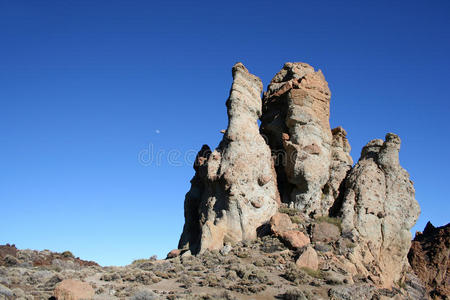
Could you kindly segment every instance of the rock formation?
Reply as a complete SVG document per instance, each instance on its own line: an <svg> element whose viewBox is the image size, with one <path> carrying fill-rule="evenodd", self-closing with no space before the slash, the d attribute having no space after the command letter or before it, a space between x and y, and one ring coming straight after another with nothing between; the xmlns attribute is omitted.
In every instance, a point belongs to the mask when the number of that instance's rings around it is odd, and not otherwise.
<svg viewBox="0 0 450 300"><path fill-rule="evenodd" d="M261 100L262 84L259 78L251 74L241 63L237 63L232 70L234 80L231 88L230 95L226 103L229 121L228 126L222 141L217 149L210 153L209 148L205 145L197 156L195 168L196 173L192 181L192 187L186 196L185 205L185 213L186 223L179 244L179 248L189 248L192 253L202 252L206 249L221 249L225 243L229 243L256 238L257 234L257 228L270 220L277 210L279 201L275 172L269 147L260 134L257 121L261 114Z"/></svg>
<svg viewBox="0 0 450 300"><path fill-rule="evenodd" d="M321 70L315 72L312 67L304 63L286 63L281 71L277 73L270 83L267 90L264 94L263 105L263 115L261 119L261 131L267 138L270 145L276 156L277 173L280 181L280 191L283 202L291 203L306 214L320 214L322 210L321 206L322 190L329 179L330 173L332 136L329 123L329 107L331 94Z"/></svg>
<svg viewBox="0 0 450 300"><path fill-rule="evenodd" d="M341 192L344 188L344 180L351 169L353 164L353 161L350 155L351 147L346 137L347 132L340 126L332 130L332 145L330 171L330 177L323 190L323 195L321 203L321 208L320 215L325 215L329 214L334 215L336 214L336 209L340 208L342 198L343 196Z"/></svg>
<svg viewBox="0 0 450 300"><path fill-rule="evenodd" d="M314 261L314 269L329 262L319 262L316 268L316 251L328 251L334 248L340 249L335 259L346 269L348 274L365 276L378 286L389 287L405 279L405 273L408 268L407 254L411 243L410 230L417 220L420 211L408 173L399 164L400 137L389 132L384 140L372 140L363 148L360 159L354 167L346 131L341 127L330 130L329 117L331 94L322 72L304 63L286 63L271 81L261 101L262 84L260 80L248 72L240 62L233 67L233 83L227 105L229 124L222 141L216 150L212 151L205 144L198 154L194 167L196 172L185 200L185 224L179 245L180 255L188 249L195 254L210 249L221 249L226 244L255 239L258 233L272 234L300 255L297 266L308 266L307 261ZM319 224L324 220L334 225ZM256 124L259 117L261 121L261 128ZM282 213L281 208L287 210L288 215ZM276 213L280 204L280 213Z"/></svg>
<svg viewBox="0 0 450 300"><path fill-rule="evenodd" d="M449 299L449 255L450 225L438 229L428 224L423 233L418 233L411 247L410 230L416 221L420 210L415 198L413 185L399 161L400 137L389 132L384 140L374 139L363 148L358 162L354 167L346 132L341 126L330 130L329 119L330 91L322 73L303 63L286 63L273 79L261 100L262 82L239 63L232 68L233 82L226 105L229 121L221 142L214 151L204 144L194 162L195 174L191 181L191 187L185 198L185 223L178 248L170 251L165 260L139 259L124 267L104 267L75 257L68 251L61 253L17 249L14 245L0 245L0 298L23 299L237 299L385 299Z"/></svg>
<svg viewBox="0 0 450 300"><path fill-rule="evenodd" d="M406 256L410 246L411 237L410 230L417 220L420 210L417 202L414 197L414 189L408 173L400 166L399 161L400 138L396 134L388 133L384 142L378 139L370 141L362 150L361 158L349 174L346 180L345 194L341 212L343 233L352 235L357 245L349 259L357 266L359 272L366 274L373 273L379 280L382 285L389 286L394 282L401 279L403 271L408 264Z"/></svg>
<svg viewBox="0 0 450 300"><path fill-rule="evenodd" d="M450 299L450 223L441 227L435 227L428 221L423 233L417 232L413 241L408 256L411 266L419 278L425 283L430 295L434 299Z"/></svg>

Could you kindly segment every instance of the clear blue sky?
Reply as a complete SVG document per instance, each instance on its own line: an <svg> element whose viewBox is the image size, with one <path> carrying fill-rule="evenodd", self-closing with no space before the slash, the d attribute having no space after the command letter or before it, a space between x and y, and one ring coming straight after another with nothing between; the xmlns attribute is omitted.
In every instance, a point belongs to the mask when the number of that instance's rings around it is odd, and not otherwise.
<svg viewBox="0 0 450 300"><path fill-rule="evenodd" d="M287 1L283 3L267 1L208 1L192 3L188 1L49 1L0 0L0 243L14 243L20 248L70 250L76 255L106 265L120 265L156 254L161 257L176 246L183 226L183 202L193 174L192 166L183 163L179 166L168 163L166 154L199 149L204 142L215 148L227 123L225 103L231 83L231 65L240 60L266 84L286 61L303 61L323 70L332 91L331 126L342 125L348 132L354 160L358 160L362 146L373 138L383 138L386 132L395 132L402 138L401 161L415 183L417 197L423 211L415 230L421 230L429 219L437 226L449 222L448 171L450 167L449 117L450 113L450 1ZM164 151L160 164L141 164L137 156L153 144L153 152Z"/></svg>

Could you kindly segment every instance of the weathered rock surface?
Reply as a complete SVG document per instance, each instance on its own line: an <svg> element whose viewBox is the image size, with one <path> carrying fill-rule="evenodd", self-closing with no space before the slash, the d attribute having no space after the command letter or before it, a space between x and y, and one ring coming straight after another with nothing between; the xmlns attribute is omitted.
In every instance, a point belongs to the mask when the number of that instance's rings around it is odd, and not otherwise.
<svg viewBox="0 0 450 300"><path fill-rule="evenodd" d="M286 231L297 229L297 226L294 225L288 215L284 213L276 213L270 220L269 224L270 226L271 232L276 235Z"/></svg>
<svg viewBox="0 0 450 300"><path fill-rule="evenodd" d="M312 228L311 232L312 237L312 241L317 242L323 242L327 243L332 242L338 240L340 236L340 232L339 228L335 225L325 222L321 222L313 225Z"/></svg>
<svg viewBox="0 0 450 300"><path fill-rule="evenodd" d="M435 228L429 221L422 233L418 232L413 241L408 256L409 262L414 271L417 275L425 284L433 299L450 299L450 223L444 226Z"/></svg>
<svg viewBox="0 0 450 300"><path fill-rule="evenodd" d="M287 214L281 213L276 213L271 219L269 223L271 232L273 235L277 237L289 247L292 249L299 249L305 246L310 244L310 238L302 232L298 230L298 226L292 223L290 218Z"/></svg>
<svg viewBox="0 0 450 300"><path fill-rule="evenodd" d="M396 134L388 133L384 142L380 140L372 140L363 148L360 160L351 171L346 180L346 190L342 210L342 226L344 233L352 235L356 245L353 252L349 257L362 274L371 275L378 280L380 285L391 286L393 282L400 281L408 264L406 256L409 250L411 238L410 230L415 223L420 213L420 209L414 196L415 190L407 172L400 166L399 159L400 139Z"/></svg>
<svg viewBox="0 0 450 300"><path fill-rule="evenodd" d="M314 271L314 252L307 250L308 246L301 249L289 249L274 236L268 235L252 241L243 241L234 244L225 251L208 251L195 255L185 255L188 251L177 257L163 260L158 260L153 257L146 259L139 259L126 266L115 266L103 267L96 265L84 265L77 269L62 269L45 265L35 266L22 259L33 258L27 254L30 250L17 250L17 256L21 258L21 266L0 266L0 298L23 300L42 299L54 299L54 291L57 284L66 280L81 281L91 286L95 291L94 300L127 299L133 300L144 299L181 299L189 300L212 299L298 299L299 295L306 296L300 299L412 299L426 299L426 291L414 274L408 272L406 281L392 290L388 290L374 286L372 282L346 266L347 262L341 255L317 252L318 269ZM47 250L35 252L38 257L54 257L60 255ZM299 267L296 263L302 253L312 253L313 259L306 259L306 254L302 258L306 262Z"/></svg>
<svg viewBox="0 0 450 300"><path fill-rule="evenodd" d="M263 99L263 115L261 119L261 131L267 138L269 144L274 152L277 173L283 202L290 203L308 215L313 215L321 212L321 205L322 189L329 179L330 173L332 136L329 123L329 106L331 94L321 70L315 72L312 67L304 63L286 63L281 71L277 73L270 83Z"/></svg>
<svg viewBox="0 0 450 300"><path fill-rule="evenodd" d="M399 164L400 137L391 133L387 134L385 140L372 140L363 148L360 159L354 167L346 131L341 127L330 129L329 118L331 93L322 73L305 63L286 63L270 82L261 102L260 95L262 88L261 80L249 73L241 63L233 67L233 83L227 105L229 124L222 141L216 150L212 151L205 144L198 154L194 167L196 172L185 200L185 217L186 221L178 249L189 249L193 255L208 250L220 250L226 244L255 239L258 234L273 234L293 251L307 250L299 263L311 259L312 252L327 255L334 252L347 276L362 276L379 286L387 288L404 281L404 275L408 267L407 255L411 240L410 230L417 220L420 210L414 195L414 188L408 174ZM261 126L258 130L257 118L261 119ZM283 205L277 214L277 207L282 201Z"/></svg>
<svg viewBox="0 0 450 300"><path fill-rule="evenodd" d="M177 257L181 254L181 250L179 249L174 249L172 250L168 253L166 258L168 259Z"/></svg>
<svg viewBox="0 0 450 300"><path fill-rule="evenodd" d="M296 262L296 265L301 268L308 268L313 270L317 270L319 266L319 261L318 256L316 252L312 247L308 246L304 252L300 255Z"/></svg>
<svg viewBox="0 0 450 300"><path fill-rule="evenodd" d="M350 155L351 148L347 138L347 132L341 127L337 127L332 130L332 145L330 171L330 177L323 190L323 195L321 203L321 210L318 215L335 215L342 202L343 191L345 187L344 185L344 181L353 164L353 161Z"/></svg>
<svg viewBox="0 0 450 300"><path fill-rule="evenodd" d="M55 298L59 300L88 300L94 298L95 292L91 285L87 283L78 280L70 279L66 279L56 285L54 292Z"/></svg>
<svg viewBox="0 0 450 300"><path fill-rule="evenodd" d="M243 240L255 239L257 235L257 228L270 220L277 210L279 202L275 171L273 166L270 149L260 134L257 121L261 114L261 100L262 84L259 78L251 74L242 64L238 63L233 68L233 82L229 97L226 103L229 121L228 127L218 148L208 155L203 152L206 147L202 148L197 158L199 162L192 184L191 189L186 196L185 205L185 213L186 223L178 248L189 248L193 254L209 249L221 249L225 242L235 242Z"/></svg>

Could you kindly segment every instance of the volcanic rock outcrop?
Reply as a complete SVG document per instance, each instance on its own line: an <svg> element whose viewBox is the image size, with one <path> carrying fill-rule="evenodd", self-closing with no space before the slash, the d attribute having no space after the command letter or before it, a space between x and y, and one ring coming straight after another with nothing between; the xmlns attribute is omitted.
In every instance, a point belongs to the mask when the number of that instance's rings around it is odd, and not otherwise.
<svg viewBox="0 0 450 300"><path fill-rule="evenodd" d="M281 71L277 73L270 83L263 99L263 115L261 119L261 132L267 137L268 141L276 156L276 162L280 183L280 192L282 196L283 202L291 203L306 214L321 214L323 209L321 204L322 190L329 179L330 175L332 134L330 130L329 119L329 106L331 94L321 70L315 72L312 67L304 63L286 63Z"/></svg>
<svg viewBox="0 0 450 300"><path fill-rule="evenodd" d="M197 157L195 165L196 173L193 180L191 189L186 196L185 205L185 213L186 223L179 244L179 248L189 248L192 253L197 253L205 250L220 249L224 244L245 240L255 239L257 235L257 228L270 220L277 210L279 201L275 172L270 149L260 134L257 121L261 114L261 101L262 83L259 78L251 74L241 63L237 63L232 70L234 80L231 88L230 95L226 103L229 121L228 127L218 148L211 153L207 146L203 146Z"/></svg>
<svg viewBox="0 0 450 300"><path fill-rule="evenodd" d="M400 166L399 161L400 138L396 134L388 133L384 141L378 139L370 141L363 149L360 160L351 171L346 180L345 194L342 209L342 224L343 232L352 236L357 245L349 259L357 266L359 272L366 274L372 273L376 275L382 285L388 286L401 279L404 269L408 265L406 257L410 247L411 235L410 230L417 220L420 213L420 209L414 197L414 188L407 172Z"/></svg>
<svg viewBox="0 0 450 300"><path fill-rule="evenodd" d="M341 127L330 130L329 117L331 94L322 72L304 63L286 63L271 81L261 101L262 85L260 79L249 73L243 65L239 63L233 67L233 83L227 105L229 124L222 141L213 153L205 144L198 154L194 167L196 172L185 200L185 224L179 244L182 253L188 249L194 254L209 249L221 249L224 245L256 238L257 233L272 234L300 253L315 253L314 247L324 250L331 245L337 250L337 254L353 275L365 276L378 286L391 287L394 283L402 281L408 266L407 255L411 241L410 230L417 220L420 209L414 197L414 189L408 173L399 165L400 137L389 132L384 140L372 140L363 148L360 159L354 167L346 131ZM339 227L334 227L332 238L319 238L322 226L315 224L320 220L327 220ZM286 230L278 230L275 221L293 217ZM279 206L288 211L289 216L276 214ZM259 117L261 121L260 129L256 121ZM295 210L295 214L289 214L289 210ZM310 238L314 244L309 245Z"/></svg>
<svg viewBox="0 0 450 300"><path fill-rule="evenodd" d="M423 233L417 232L413 241L408 256L411 266L419 278L425 283L427 288L430 292L432 299L450 299L450 223L441 227L435 227L428 221Z"/></svg>

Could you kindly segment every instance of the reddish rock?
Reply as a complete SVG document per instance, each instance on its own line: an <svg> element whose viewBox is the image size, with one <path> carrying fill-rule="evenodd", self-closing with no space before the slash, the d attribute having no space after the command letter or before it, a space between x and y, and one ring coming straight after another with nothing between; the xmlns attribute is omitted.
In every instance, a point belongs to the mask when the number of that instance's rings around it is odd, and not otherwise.
<svg viewBox="0 0 450 300"><path fill-rule="evenodd" d="M93 299L95 294L94 290L90 284L73 279L66 279L56 285L54 292L55 298L59 300L84 300Z"/></svg>
<svg viewBox="0 0 450 300"><path fill-rule="evenodd" d="M263 201L262 197L257 197L259 198L253 199L252 198L251 203L253 207L258 208L262 207Z"/></svg>
<svg viewBox="0 0 450 300"><path fill-rule="evenodd" d="M321 152L320 148L317 144L313 143L313 144L305 146L305 147L302 149L306 152L310 154L320 154Z"/></svg>
<svg viewBox="0 0 450 300"><path fill-rule="evenodd" d="M272 233L280 239L291 248L301 248L309 244L310 244L310 240L306 235L301 232L297 230L297 226L291 222L290 218L287 214L281 213L277 213L271 218L270 223L270 228Z"/></svg>
<svg viewBox="0 0 450 300"><path fill-rule="evenodd" d="M409 262L414 271L417 275L425 284L433 299L446 299L450 298L450 267L449 263L450 251L450 223L444 226L436 228L428 221L423 233L417 233L412 243L408 256Z"/></svg>
<svg viewBox="0 0 450 300"><path fill-rule="evenodd" d="M281 213L276 213L270 220L270 228L272 232L276 235L282 233L282 232L292 230L296 228L293 223L292 223L290 218L287 214Z"/></svg>
<svg viewBox="0 0 450 300"><path fill-rule="evenodd" d="M285 231L280 233L279 236L286 244L292 248L301 248L305 246L310 244L310 239L303 233L297 230L288 230L290 231Z"/></svg>
<svg viewBox="0 0 450 300"><path fill-rule="evenodd" d="M258 183L260 186L264 186L266 184L271 180L272 180L272 176L266 175L260 175L258 179Z"/></svg>
<svg viewBox="0 0 450 300"><path fill-rule="evenodd" d="M179 249L174 249L170 251L167 255L167 259L178 257L181 253L181 250Z"/></svg>

